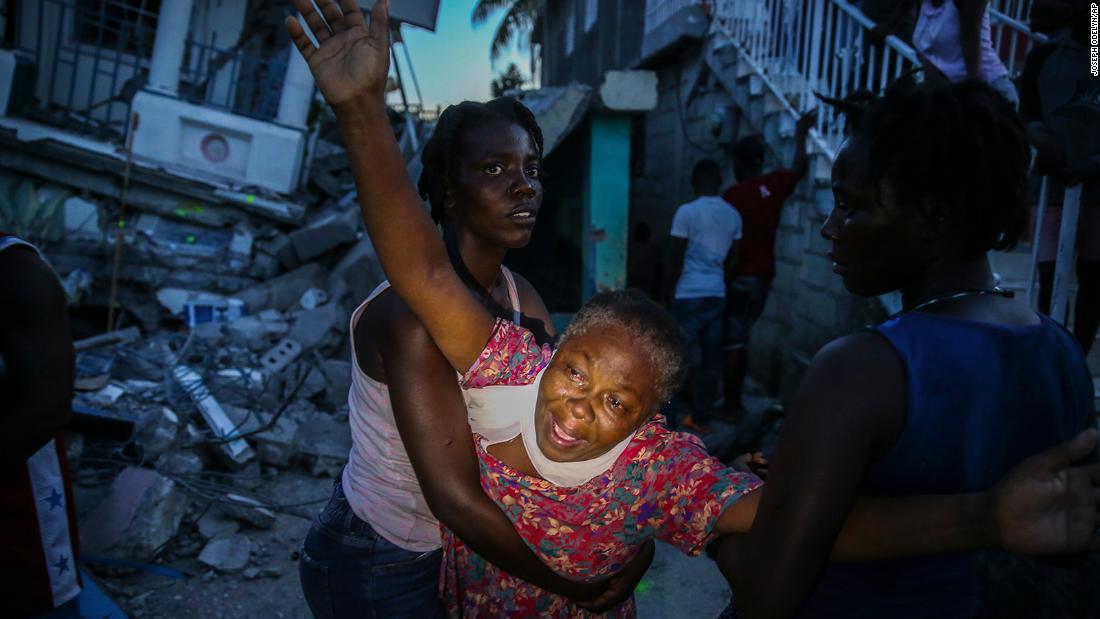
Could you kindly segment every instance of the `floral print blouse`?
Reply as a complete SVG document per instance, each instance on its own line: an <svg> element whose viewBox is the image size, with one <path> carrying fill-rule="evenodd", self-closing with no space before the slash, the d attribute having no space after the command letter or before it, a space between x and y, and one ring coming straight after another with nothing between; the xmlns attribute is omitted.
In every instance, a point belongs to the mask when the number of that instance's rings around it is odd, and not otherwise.
<svg viewBox="0 0 1100 619"><path fill-rule="evenodd" d="M546 564L565 577L585 582L609 577L626 565L651 538L665 541L692 555L698 554L713 537L712 531L725 508L763 484L757 477L730 469L709 455L697 437L668 430L663 416L657 415L638 430L635 437L611 469L579 487L561 487L515 470L487 452L475 434L483 489L510 518L521 537ZM450 617L596 617L570 600L513 577L480 557L444 527L441 593ZM530 331L500 319L484 352L463 379L468 387L529 383L548 365L552 350L536 344ZM636 611L632 598L603 617L633 617Z"/></svg>

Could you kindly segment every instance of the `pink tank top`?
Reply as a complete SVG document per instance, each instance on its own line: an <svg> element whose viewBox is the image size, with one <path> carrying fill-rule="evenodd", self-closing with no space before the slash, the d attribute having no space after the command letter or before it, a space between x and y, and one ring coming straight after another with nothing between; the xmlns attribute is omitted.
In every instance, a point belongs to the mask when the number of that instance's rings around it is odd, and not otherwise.
<svg viewBox="0 0 1100 619"><path fill-rule="evenodd" d="M390 286L384 280L351 315L349 332L352 349L352 382L348 398L352 443L348 463L343 472L341 484L353 512L385 539L405 549L416 552L427 552L441 547L439 524L428 507L397 429L387 385L368 377L358 366L354 335L356 326L369 303ZM507 285L515 323L520 321L520 304L513 277L508 269L502 266L501 271Z"/></svg>
<svg viewBox="0 0 1100 619"><path fill-rule="evenodd" d="M946 0L938 7L934 6L930 0L923 0L913 36L914 47L921 53L953 82L961 81L968 76L962 50L961 27L961 20L955 0ZM989 7L983 14L981 27L980 58L982 79L990 83L1009 74L992 44Z"/></svg>

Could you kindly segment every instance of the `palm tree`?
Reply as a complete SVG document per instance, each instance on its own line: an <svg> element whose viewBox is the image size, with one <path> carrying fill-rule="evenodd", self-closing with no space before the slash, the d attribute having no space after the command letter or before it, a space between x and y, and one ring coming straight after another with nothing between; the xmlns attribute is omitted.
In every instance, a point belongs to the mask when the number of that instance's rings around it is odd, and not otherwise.
<svg viewBox="0 0 1100 619"><path fill-rule="evenodd" d="M508 45L522 33L529 35L537 18L540 0L478 0L471 16L471 22L473 26L482 26L494 15L502 11L506 11L504 17L496 31L492 44L490 52L491 59L496 60Z"/></svg>

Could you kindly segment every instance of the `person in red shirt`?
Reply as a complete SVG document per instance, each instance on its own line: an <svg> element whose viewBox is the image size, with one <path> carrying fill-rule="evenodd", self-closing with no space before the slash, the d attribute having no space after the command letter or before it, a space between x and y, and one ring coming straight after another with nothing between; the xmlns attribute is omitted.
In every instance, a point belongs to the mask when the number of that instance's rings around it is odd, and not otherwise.
<svg viewBox="0 0 1100 619"><path fill-rule="evenodd" d="M775 271L774 243L783 205L808 170L806 143L809 130L816 122L816 109L801 115L796 124L795 136L796 148L791 168L783 168L763 173L765 146L761 136L749 136L738 141L734 146L733 157L734 172L738 182L727 190L723 197L741 214L743 225L740 260L732 278L727 284L726 319L723 340L723 378L725 401L725 416L736 423L744 414L741 396L748 363L747 341L752 325L762 313Z"/></svg>

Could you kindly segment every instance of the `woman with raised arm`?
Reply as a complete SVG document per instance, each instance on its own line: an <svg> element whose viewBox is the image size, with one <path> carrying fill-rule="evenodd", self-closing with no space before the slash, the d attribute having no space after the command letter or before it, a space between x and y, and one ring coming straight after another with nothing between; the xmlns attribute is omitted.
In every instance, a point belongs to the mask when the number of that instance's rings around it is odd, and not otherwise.
<svg viewBox="0 0 1100 619"><path fill-rule="evenodd" d="M407 178L384 112L383 92L388 56L385 0L375 5L369 31L353 0L339 8L332 2L319 2L329 25L304 1L300 6L313 31L326 31L315 47L295 20L287 23L295 42L309 63L323 95L333 104L345 133L365 221L392 284L469 387L517 385L493 405L503 419L511 409L518 429L513 437L475 435L484 489L514 522L527 544L558 572L583 581L604 577L632 558L652 539L663 539L695 553L717 533L747 532L755 516L759 479L730 469L708 456L696 438L667 430L658 410L683 376L683 344L674 323L659 307L636 293L603 293L585 304L554 351L513 321L494 316L464 286ZM1014 545L1022 538L1044 551L1082 547L1081 534L1068 538L1061 529L1043 536L1006 517L1005 510L1050 499L1051 487L1044 483L1047 467L1033 464L1007 484L979 494L912 499L901 514L887 499L858 501L836 543L835 558L867 559L1001 543ZM585 609L514 577L486 562L449 534L445 536L445 584L451 615L584 617ZM1095 506L1087 483L1074 514L1095 520ZM1037 510L1027 524L1065 517L1066 509ZM618 616L630 616L634 607L629 603L614 609ZM976 538L971 531L986 524L992 535ZM920 538L894 535L916 531Z"/></svg>
<svg viewBox="0 0 1100 619"><path fill-rule="evenodd" d="M405 302L384 283L353 312L350 331L354 362L349 404L352 445L347 466L334 484L333 497L307 534L300 560L300 575L307 600L315 616L358 617L369 611L388 617L428 618L442 613L437 594L442 553L439 520L482 556L509 572L558 594L584 601L603 595L597 606L622 602L647 567L653 552L643 553L615 592L608 593L608 582L582 583L565 579L551 570L525 545L506 516L481 489L464 394L460 392L456 374ZM528 243L543 196L538 174L543 136L529 110L512 98L501 98L485 103L466 102L445 110L422 154L421 195L431 203L433 219L442 227L451 265L462 275L466 289L493 314L523 324L546 342L552 334L552 323L540 297L525 280L501 265L507 251ZM479 391L473 402L476 428L487 435L484 400L493 394Z"/></svg>

